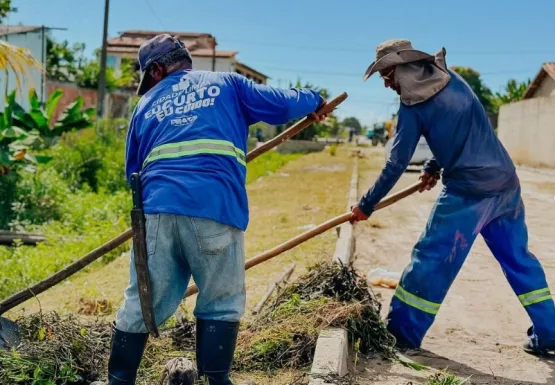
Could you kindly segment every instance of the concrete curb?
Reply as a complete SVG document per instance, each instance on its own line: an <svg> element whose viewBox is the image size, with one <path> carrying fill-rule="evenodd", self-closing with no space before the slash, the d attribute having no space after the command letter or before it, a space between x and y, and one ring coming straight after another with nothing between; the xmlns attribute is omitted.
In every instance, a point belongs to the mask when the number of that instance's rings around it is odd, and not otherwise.
<svg viewBox="0 0 555 385"><path fill-rule="evenodd" d="M312 377L308 385L330 385L322 379L317 377L320 375L336 374L342 377L348 374L348 335L346 329L336 328L328 328L321 332L318 338L313 362L310 373ZM333 257L333 262L342 262L345 266L349 264L355 249L355 245L353 227L349 222L340 226L339 231L339 236ZM350 210L352 205L357 204L358 194L358 159L355 158L350 186L347 209Z"/></svg>
<svg viewBox="0 0 555 385"><path fill-rule="evenodd" d="M355 244L353 232L353 226L349 223L344 223L339 228L339 239L338 239L333 257L333 262L342 262L345 266L349 264L355 249ZM357 203L358 197L358 159L355 157L355 163L353 167L353 172L350 184L349 196L348 197L347 211L350 211L352 206Z"/></svg>

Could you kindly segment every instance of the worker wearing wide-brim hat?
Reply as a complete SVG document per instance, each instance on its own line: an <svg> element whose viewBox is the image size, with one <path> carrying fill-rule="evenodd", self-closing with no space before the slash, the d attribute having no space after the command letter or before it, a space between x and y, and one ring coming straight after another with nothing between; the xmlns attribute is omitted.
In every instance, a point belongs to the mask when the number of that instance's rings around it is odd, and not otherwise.
<svg viewBox="0 0 555 385"><path fill-rule="evenodd" d="M365 220L372 214L373 208L392 188L406 169L421 136L425 137L434 157L426 163L420 178L424 184L421 191L432 189L441 176L444 186L432 211L423 234L413 249L411 261L404 271L392 301L387 319L388 329L396 338L399 348L418 348L433 322L450 287L463 264L477 236L481 234L495 257L499 262L508 281L532 321L524 348L528 353L543 355L555 351L555 306L540 262L528 249L528 237L520 185L513 162L494 132L484 108L468 84L457 74L446 67L445 48L433 55L413 49L409 40L390 40L378 45L375 61L368 67L363 80L379 72L386 86L399 93L401 102L392 150L385 167L374 185L353 209L352 221Z"/></svg>

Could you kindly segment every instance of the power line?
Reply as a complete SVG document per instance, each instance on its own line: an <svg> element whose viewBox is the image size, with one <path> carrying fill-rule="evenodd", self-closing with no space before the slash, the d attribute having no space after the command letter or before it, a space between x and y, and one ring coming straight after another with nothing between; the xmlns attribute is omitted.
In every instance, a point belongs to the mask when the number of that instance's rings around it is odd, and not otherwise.
<svg viewBox="0 0 555 385"><path fill-rule="evenodd" d="M286 67L268 66L261 63L257 63L262 67L266 69L286 72L295 73L304 73L324 75L328 76L349 77L355 77L362 80L363 72L359 73L351 72L339 72L322 70L306 69L293 69ZM533 72L535 70L525 69L515 69L513 70L505 70L489 72L480 72L480 76L486 76L506 74L525 73Z"/></svg>
<svg viewBox="0 0 555 385"><path fill-rule="evenodd" d="M325 46L309 46L257 41L250 41L231 39L222 39L223 42L246 44L255 46L270 47L294 49L300 50L311 51L342 52L364 53L365 54L372 53L374 49L373 46L370 50L365 50L364 47L357 48ZM521 50L517 51L449 51L448 53L452 55L525 55L548 54L555 55L555 50Z"/></svg>
<svg viewBox="0 0 555 385"><path fill-rule="evenodd" d="M149 0L145 0L145 3L153 15L157 20L163 29L166 30L166 27L159 16L157 14L154 9L149 2Z"/></svg>

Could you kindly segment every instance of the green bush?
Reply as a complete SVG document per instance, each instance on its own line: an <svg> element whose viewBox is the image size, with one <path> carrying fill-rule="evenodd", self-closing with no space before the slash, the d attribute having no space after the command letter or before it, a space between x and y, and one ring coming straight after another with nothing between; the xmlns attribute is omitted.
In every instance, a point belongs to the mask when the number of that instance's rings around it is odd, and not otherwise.
<svg viewBox="0 0 555 385"><path fill-rule="evenodd" d="M124 172L124 162L125 140L127 123L123 120L101 122L97 133L92 128L78 134L65 135L60 143L51 150L49 154L53 159L51 164L66 179L73 190L89 188L96 192L103 188L113 192L127 188Z"/></svg>
<svg viewBox="0 0 555 385"><path fill-rule="evenodd" d="M60 220L62 216L61 205L66 204L71 198L71 191L68 185L55 169L47 167L40 167L36 173L21 172L16 187L16 195L12 207L10 227L17 231L23 231L32 225L36 225L54 220Z"/></svg>
<svg viewBox="0 0 555 385"><path fill-rule="evenodd" d="M16 186L19 179L19 174L14 172L10 172L9 174L0 177L0 229L7 229L11 220L13 216L12 204L16 199L17 193Z"/></svg>

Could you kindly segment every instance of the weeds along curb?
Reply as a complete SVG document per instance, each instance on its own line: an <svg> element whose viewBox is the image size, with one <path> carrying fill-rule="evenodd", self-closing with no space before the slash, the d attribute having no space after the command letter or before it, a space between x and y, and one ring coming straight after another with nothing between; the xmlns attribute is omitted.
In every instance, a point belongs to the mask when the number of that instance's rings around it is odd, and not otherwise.
<svg viewBox="0 0 555 385"><path fill-rule="evenodd" d="M311 377L310 385L327 385L329 384L318 376L335 375L342 377L348 374L348 341L347 330L340 328L328 328L321 332L318 338L313 363L311 369ZM353 231L353 227L349 222L339 227L338 235L339 235L333 257L333 262L340 262L347 266L350 262L355 248L355 243ZM358 158L355 158L348 199L347 210L350 210L353 205L357 203L358 189Z"/></svg>

